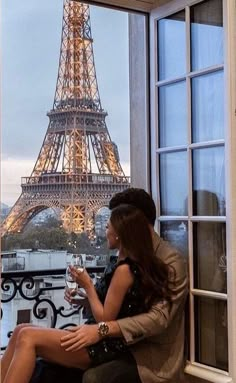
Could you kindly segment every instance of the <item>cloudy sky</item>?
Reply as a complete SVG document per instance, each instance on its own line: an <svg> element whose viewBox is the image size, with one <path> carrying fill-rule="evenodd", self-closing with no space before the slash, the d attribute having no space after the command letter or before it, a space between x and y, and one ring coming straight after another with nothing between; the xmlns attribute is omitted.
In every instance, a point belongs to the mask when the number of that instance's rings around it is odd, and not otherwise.
<svg viewBox="0 0 236 383"><path fill-rule="evenodd" d="M2 7L2 90L2 122L1 168L2 174L2 192L1 201L9 205L14 204L21 191L20 184L22 176L29 176L39 153L48 124L47 112L52 108L57 76L59 57L62 21L63 0L2 0ZM97 78L103 108L108 112L107 124L112 140L118 144L121 161L126 173L128 173L129 153L129 105L128 82L128 18L126 13L120 12L98 7L90 7L92 32L94 40L94 50Z"/></svg>

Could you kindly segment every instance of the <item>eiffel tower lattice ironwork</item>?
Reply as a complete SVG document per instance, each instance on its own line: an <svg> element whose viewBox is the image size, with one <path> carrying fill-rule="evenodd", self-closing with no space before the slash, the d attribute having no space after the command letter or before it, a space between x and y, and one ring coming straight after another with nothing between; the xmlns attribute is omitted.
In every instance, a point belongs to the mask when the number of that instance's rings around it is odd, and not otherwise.
<svg viewBox="0 0 236 383"><path fill-rule="evenodd" d="M60 58L57 82L52 111L48 112L49 124L37 161L30 177L23 177L21 182L22 192L9 214L2 225L2 234L20 232L33 217L46 208L55 208L60 209L63 226L68 232L80 233L86 231L91 237L94 229L94 215L101 207L106 206L112 195L129 187L130 183L129 177L125 176L119 160L118 149L110 137L105 120L107 113L102 109L95 70L90 20L89 6L74 0L64 0L63 19ZM96 171L93 171L93 162L96 163Z"/></svg>

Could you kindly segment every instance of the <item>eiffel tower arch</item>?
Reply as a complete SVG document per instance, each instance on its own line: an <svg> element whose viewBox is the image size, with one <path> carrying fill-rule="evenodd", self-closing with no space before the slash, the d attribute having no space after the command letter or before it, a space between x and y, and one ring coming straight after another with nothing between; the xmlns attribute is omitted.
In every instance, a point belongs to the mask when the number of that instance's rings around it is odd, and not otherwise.
<svg viewBox="0 0 236 383"><path fill-rule="evenodd" d="M102 107L98 87L95 68L93 50L93 41L91 33L89 6L74 0L64 0L63 20L59 67L53 107L47 114L49 118L49 125L40 151L31 175L27 177L23 177L21 182L22 192L9 214L2 225L2 234L20 232L30 220L40 212L48 208L60 209L63 226L69 232L81 233L85 231L91 236L94 229L94 215L101 207L106 206L114 193L124 190L130 185L130 179L125 175L120 163L117 145L111 139L105 121L107 114Z"/></svg>

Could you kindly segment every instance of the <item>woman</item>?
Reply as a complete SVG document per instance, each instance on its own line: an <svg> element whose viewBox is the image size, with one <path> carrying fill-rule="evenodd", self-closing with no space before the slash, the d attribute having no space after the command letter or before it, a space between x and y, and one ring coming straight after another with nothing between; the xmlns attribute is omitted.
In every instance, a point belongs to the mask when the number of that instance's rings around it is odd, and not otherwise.
<svg viewBox="0 0 236 383"><path fill-rule="evenodd" d="M110 321L115 319L134 315L148 310L155 301L170 300L171 292L168 279L168 267L154 256L151 233L147 219L142 212L130 205L121 205L112 210L106 233L109 249L118 249L118 262L109 266L99 284L95 287L86 271L80 273L73 268L71 270L75 280L85 289L90 305L93 316L90 322ZM76 339L76 327L70 331L57 329L48 329L25 325L17 326L10 340L6 351L2 359L2 383L28 383L34 370L36 357L39 356L46 360L68 367L80 368L84 370L93 365L99 364L111 359L117 358L121 353L129 353L129 349L121 339L109 338L103 340L95 345L81 348Z"/></svg>

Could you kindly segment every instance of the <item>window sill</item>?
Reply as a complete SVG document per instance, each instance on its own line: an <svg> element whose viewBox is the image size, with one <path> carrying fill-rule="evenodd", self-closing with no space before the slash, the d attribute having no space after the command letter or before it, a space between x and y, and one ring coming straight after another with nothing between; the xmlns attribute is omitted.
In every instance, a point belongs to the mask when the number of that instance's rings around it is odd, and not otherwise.
<svg viewBox="0 0 236 383"><path fill-rule="evenodd" d="M231 377L226 372L218 371L215 369L195 363L191 363L187 362L187 364L185 368L185 373L205 380L210 382L217 383L231 383L233 382Z"/></svg>

